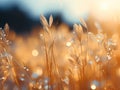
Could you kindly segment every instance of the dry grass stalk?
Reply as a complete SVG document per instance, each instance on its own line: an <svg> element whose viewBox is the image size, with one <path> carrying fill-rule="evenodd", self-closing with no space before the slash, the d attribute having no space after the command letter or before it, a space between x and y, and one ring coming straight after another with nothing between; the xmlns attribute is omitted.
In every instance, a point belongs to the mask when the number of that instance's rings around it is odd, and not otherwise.
<svg viewBox="0 0 120 90"><path fill-rule="evenodd" d="M113 73L115 66L112 66L114 59L114 52L116 48L116 44L112 38L109 38L105 36L101 31L96 34L89 32L86 24L84 20L80 20L81 24L80 25L74 24L73 29L74 27L75 34L68 33L68 32L64 35L60 34L60 37L58 37L57 31L55 27L56 33L53 29L52 22L53 24L53 19L52 14L49 18L49 22L42 14L40 18L44 30L42 35L42 39L41 43L39 47L44 47L41 52L43 53L41 57L45 57L41 59L43 59L45 63L43 67L38 69L33 67L34 69L39 71L40 74L40 70L42 71L40 75L36 74L36 72L34 76L34 72L33 70L28 68L21 62L12 55L9 50L9 42L8 37L9 29L8 24L5 25L4 30L0 30L0 83L0 90L10 90L8 89L15 90L87 90L92 89L91 86L93 85L95 89L102 90L105 88L108 90L115 90L113 89L119 90L119 87L116 88L117 85L113 84L114 80L112 76L109 74L114 75L114 79L116 77ZM61 47L56 46L60 44ZM62 62L62 65L60 65L60 62Z"/></svg>

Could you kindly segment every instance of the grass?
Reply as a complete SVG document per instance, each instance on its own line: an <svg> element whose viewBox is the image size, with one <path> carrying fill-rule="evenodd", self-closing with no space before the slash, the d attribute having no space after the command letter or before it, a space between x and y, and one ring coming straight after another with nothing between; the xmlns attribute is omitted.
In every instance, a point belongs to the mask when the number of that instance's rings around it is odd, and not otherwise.
<svg viewBox="0 0 120 90"><path fill-rule="evenodd" d="M33 56L27 54L23 52L18 52L23 54L21 55L24 55L20 58L17 57L17 53L13 53L12 50L8 36L9 31L9 27L7 23L4 28L0 30L0 90L119 90L120 88L119 84L120 82L119 78L120 80L119 62L117 60L120 58L116 56L117 48L117 42L115 42L114 37L110 38L102 31L99 31L95 34L91 32L89 32L89 29L86 24L84 20L80 19L80 24L74 24L73 27L73 31L65 30L68 29L63 26L62 28L56 27L52 25L53 21L53 19L52 15L50 16L49 21L42 15L40 17L42 25L43 25L43 30L40 30L39 34L39 38L33 36L34 38L30 40L30 44L29 46L29 41L28 39L25 46L24 47L28 44L27 48L31 48L35 44L37 48L34 49ZM22 60L26 56L31 57L27 60ZM17 47L17 45L18 41L16 40L15 42ZM18 49L20 48L21 50L22 44Z"/></svg>

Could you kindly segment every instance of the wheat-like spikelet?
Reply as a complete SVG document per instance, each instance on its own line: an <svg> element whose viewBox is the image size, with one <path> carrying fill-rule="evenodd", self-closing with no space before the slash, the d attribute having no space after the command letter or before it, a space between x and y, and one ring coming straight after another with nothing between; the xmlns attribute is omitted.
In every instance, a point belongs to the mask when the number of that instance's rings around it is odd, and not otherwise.
<svg viewBox="0 0 120 90"><path fill-rule="evenodd" d="M30 43L32 40L32 45L36 44L35 42L37 42L37 44L34 50L32 46L32 53L33 57L30 57L30 59L24 63L24 60L19 60L13 52L11 52L10 42L8 38L9 34L9 28L8 24L5 25L4 30L2 28L0 31L0 90L105 90L103 89L110 90L119 90L119 88L118 83L114 84L117 77L114 73L115 69L113 68L119 68L119 63L117 66L116 62L117 64L115 53L117 48L117 41L115 36L112 36L112 38L108 37L105 33L99 31L95 34L91 32L89 32L89 27L88 29L87 25L83 19L80 19L80 24L74 24L73 27L73 31L69 31L69 29L62 26L56 28L53 24L52 26L53 20L52 14L49 18L49 22L42 14L40 17L40 19L44 29L39 32L39 37L40 38L32 36L28 38L34 37L34 39L29 39ZM28 47L29 49L29 45L28 42L26 42L26 46L28 43ZM36 60L37 58L38 56L38 61ZM119 57L116 58L119 59ZM97 89L92 89L95 88Z"/></svg>
<svg viewBox="0 0 120 90"><path fill-rule="evenodd" d="M0 89L2 90L6 90L10 89L12 90L17 89L24 90L22 89L27 89L29 88L29 84L31 81L31 80L28 74L24 69L24 66L17 60L10 54L9 47L10 41L8 40L7 39L9 31L9 27L7 23L4 28L4 30L0 30L0 36L1 40L0 43L1 41L0 46L1 46L0 51Z"/></svg>

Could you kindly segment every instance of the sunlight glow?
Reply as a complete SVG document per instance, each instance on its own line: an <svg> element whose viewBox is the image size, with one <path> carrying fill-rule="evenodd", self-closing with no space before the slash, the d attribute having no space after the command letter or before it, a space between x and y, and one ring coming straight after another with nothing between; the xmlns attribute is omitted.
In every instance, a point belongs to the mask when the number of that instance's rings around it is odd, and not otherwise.
<svg viewBox="0 0 120 90"><path fill-rule="evenodd" d="M101 10L105 11L109 9L109 3L107 2L102 2L100 5Z"/></svg>
<svg viewBox="0 0 120 90"><path fill-rule="evenodd" d="M35 48L32 52L33 57L34 56L38 56L39 53Z"/></svg>
<svg viewBox="0 0 120 90"><path fill-rule="evenodd" d="M95 90L96 89L96 85L92 84L91 87L92 90Z"/></svg>

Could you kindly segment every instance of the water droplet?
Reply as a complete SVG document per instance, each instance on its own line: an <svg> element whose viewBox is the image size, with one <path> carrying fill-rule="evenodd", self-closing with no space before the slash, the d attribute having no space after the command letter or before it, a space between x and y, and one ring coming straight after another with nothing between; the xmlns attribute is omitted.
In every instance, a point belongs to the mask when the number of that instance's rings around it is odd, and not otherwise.
<svg viewBox="0 0 120 90"><path fill-rule="evenodd" d="M29 71L28 67L26 70L27 71Z"/></svg>
<svg viewBox="0 0 120 90"><path fill-rule="evenodd" d="M97 90L96 89L100 84L98 81L94 80L91 82L90 88L93 90Z"/></svg>
<svg viewBox="0 0 120 90"><path fill-rule="evenodd" d="M74 34L75 34L75 31L71 32Z"/></svg>
<svg viewBox="0 0 120 90"><path fill-rule="evenodd" d="M40 34L40 37L43 37L43 34Z"/></svg>
<svg viewBox="0 0 120 90"><path fill-rule="evenodd" d="M95 90L96 89L96 85L92 84L91 87L92 90Z"/></svg>
<svg viewBox="0 0 120 90"><path fill-rule="evenodd" d="M34 73L32 73L32 78L38 78L40 76L38 74Z"/></svg>
<svg viewBox="0 0 120 90"><path fill-rule="evenodd" d="M104 37L105 36L101 33L100 33L96 35L97 42L100 43L103 41Z"/></svg>
<svg viewBox="0 0 120 90"><path fill-rule="evenodd" d="M46 84L49 82L49 78L45 78L44 81L45 85Z"/></svg>
<svg viewBox="0 0 120 90"><path fill-rule="evenodd" d="M95 56L96 63L97 62L101 61L100 60L100 57L99 56Z"/></svg>
<svg viewBox="0 0 120 90"><path fill-rule="evenodd" d="M33 51L32 49L32 55L36 57L36 55L37 57L39 53L38 50L34 49Z"/></svg>
<svg viewBox="0 0 120 90"><path fill-rule="evenodd" d="M108 47L113 46L115 47L117 44L115 42L114 43L112 39L109 39L107 43Z"/></svg>
<svg viewBox="0 0 120 90"><path fill-rule="evenodd" d="M24 70L29 71L29 69L28 68L24 66Z"/></svg>
<svg viewBox="0 0 120 90"><path fill-rule="evenodd" d="M108 48L108 51L111 51L111 48Z"/></svg>
<svg viewBox="0 0 120 90"><path fill-rule="evenodd" d="M3 34L4 38L6 35L7 34Z"/></svg>
<svg viewBox="0 0 120 90"><path fill-rule="evenodd" d="M11 44L10 43L9 40L6 40L7 45Z"/></svg>
<svg viewBox="0 0 120 90"><path fill-rule="evenodd" d="M4 80L5 78L6 77L1 77L0 80Z"/></svg>
<svg viewBox="0 0 120 90"><path fill-rule="evenodd" d="M39 68L35 69L35 70L32 74L33 79L34 78L37 78L43 74L43 72L42 68Z"/></svg>
<svg viewBox="0 0 120 90"><path fill-rule="evenodd" d="M26 80L22 77L19 79L22 81Z"/></svg>
<svg viewBox="0 0 120 90"><path fill-rule="evenodd" d="M112 57L109 55L107 55L108 60L111 60Z"/></svg>
<svg viewBox="0 0 120 90"><path fill-rule="evenodd" d="M72 46L71 45L71 42L67 42L66 45L68 47Z"/></svg>
<svg viewBox="0 0 120 90"><path fill-rule="evenodd" d="M61 80L68 85L69 83L69 78L67 76L63 79Z"/></svg>
<svg viewBox="0 0 120 90"><path fill-rule="evenodd" d="M24 69L28 68L24 66Z"/></svg>
<svg viewBox="0 0 120 90"><path fill-rule="evenodd" d="M42 89L42 85L40 85L39 84L38 89Z"/></svg>
<svg viewBox="0 0 120 90"><path fill-rule="evenodd" d="M0 40L2 40L2 37L0 37Z"/></svg>
<svg viewBox="0 0 120 90"><path fill-rule="evenodd" d="M48 84L47 86L46 84L44 87L45 90L48 90L49 88Z"/></svg>
<svg viewBox="0 0 120 90"><path fill-rule="evenodd" d="M3 81L5 78L6 77L2 77Z"/></svg>
<svg viewBox="0 0 120 90"><path fill-rule="evenodd" d="M10 66L7 65L6 67L8 70Z"/></svg>

